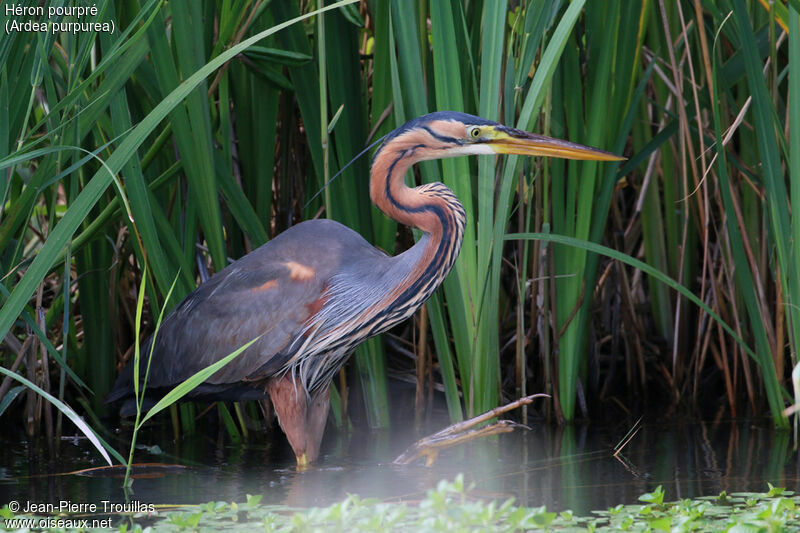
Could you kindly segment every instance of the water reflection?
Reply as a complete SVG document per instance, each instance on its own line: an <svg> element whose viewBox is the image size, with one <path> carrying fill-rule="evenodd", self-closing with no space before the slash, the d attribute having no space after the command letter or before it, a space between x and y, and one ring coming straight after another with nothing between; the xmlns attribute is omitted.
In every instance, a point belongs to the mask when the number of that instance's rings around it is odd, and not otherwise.
<svg viewBox="0 0 800 533"><path fill-rule="evenodd" d="M463 472L475 486L475 496L502 499L513 496L522 504L560 510L568 508L580 513L624 503L634 503L641 494L663 484L668 500L729 492L766 490L766 482L797 490L800 467L788 433L773 431L766 421L666 422L649 421L616 459L611 452L632 424L626 423L617 427L579 426L560 428L534 424L530 431L521 430L443 452L434 467L390 465L391 460L417 437L409 430L343 433L327 432L322 463L308 472L296 473L289 448L259 444L233 446L216 437L198 436L174 445L164 444L165 438L149 435L151 445L157 442L166 453L162 456L140 455L139 462L172 462L191 466L184 469L169 469L135 479L133 499L144 503L165 504L190 504L213 500L244 501L247 494L264 494L263 503L280 503L298 507L330 504L353 492L364 497L415 502L439 481ZM86 441L62 444L62 457L57 463L45 463L46 450L4 436L0 439L0 506L11 500L55 503L61 500L76 502L124 501L119 478L82 475L53 476L52 472L67 472L100 465Z"/></svg>

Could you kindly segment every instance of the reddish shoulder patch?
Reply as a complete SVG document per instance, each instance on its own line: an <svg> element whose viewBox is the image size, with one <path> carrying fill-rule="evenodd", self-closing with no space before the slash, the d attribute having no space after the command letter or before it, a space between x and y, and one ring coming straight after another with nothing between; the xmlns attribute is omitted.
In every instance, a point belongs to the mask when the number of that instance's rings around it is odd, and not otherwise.
<svg viewBox="0 0 800 533"><path fill-rule="evenodd" d="M321 309L324 305L328 299L328 295L325 295L323 291L323 296L320 297L308 304L306 306L309 312L309 319L317 314Z"/></svg>
<svg viewBox="0 0 800 533"><path fill-rule="evenodd" d="M272 289L276 287L277 287L277 280L272 279L266 282L261 285L256 287L252 289L252 292L264 292Z"/></svg>
<svg viewBox="0 0 800 533"><path fill-rule="evenodd" d="M315 271L313 267L293 261L285 262L286 267L289 269L289 276L292 281L307 281L311 279L315 276Z"/></svg>

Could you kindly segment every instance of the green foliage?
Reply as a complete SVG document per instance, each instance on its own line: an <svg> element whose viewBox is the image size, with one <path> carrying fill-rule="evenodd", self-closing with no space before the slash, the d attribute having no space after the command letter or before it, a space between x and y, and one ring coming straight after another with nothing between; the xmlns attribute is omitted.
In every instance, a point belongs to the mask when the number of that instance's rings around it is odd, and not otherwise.
<svg viewBox="0 0 800 533"><path fill-rule="evenodd" d="M122 460L121 455L112 448L96 434L94 430L71 408L32 382L0 366L0 374L8 376L21 383L27 388L32 390L46 399L73 422L76 426L89 440L109 465L113 464L107 450L118 460Z"/></svg>
<svg viewBox="0 0 800 533"><path fill-rule="evenodd" d="M158 318L150 345L150 350L143 361L138 339L142 337L139 333L143 308L147 277L145 268L145 274L142 278L142 285L139 289L136 310L136 340L134 348L133 382L136 405L136 415L131 440L123 487L129 487L132 483L130 476L138 432L145 422L163 410L174 405L183 397L188 394L215 373L231 362L257 340L260 336L253 339L216 362L198 371L174 387L157 402L144 415L142 410L146 395L146 390L152 356L152 352L165 311L163 306ZM225 406L221 405L222 417L234 441L240 440L234 424ZM177 281L177 276L166 295L165 301L168 301ZM140 372L140 368L144 368L144 372Z"/></svg>
<svg viewBox="0 0 800 533"><path fill-rule="evenodd" d="M103 0L95 21L115 21L116 33L11 34L0 42L0 207L0 333L5 386L0 386L0 416L19 406L18 375L67 406L77 385L91 410L101 415L120 358L153 329L160 309L170 309L203 279L207 267L217 271L297 221L321 215L341 221L390 254L402 249L411 238L368 204L369 156L357 160L315 200L311 198L368 143L418 114L448 109L470 112L514 126L626 154L623 166L514 157L457 159L420 164L408 183L443 181L458 194L468 212L464 246L451 275L414 326L393 332L431 361L413 365L420 400L440 381L453 421L494 407L501 397L520 396L533 389L554 393L549 413L564 421L579 416L579 388L589 400L653 395L698 405L707 400L699 383L715 382L734 414L767 406L776 425L783 426L789 369L796 365L800 322L800 223L796 215L800 189L800 136L786 134L800 125L800 37L799 2L763 4L755 0L712 2L457 1L373 0L358 3L158 0ZM376 339L359 347L354 366L370 426L389 425L388 359L395 352ZM335 392L337 421L347 426L348 389ZM234 415L219 410L231 437L240 438ZM134 289L148 278L137 322ZM193 427L192 408L182 408L184 428ZM599 253L609 248L620 252L610 260ZM641 283L636 267L654 276ZM405 358L390 367L411 370Z"/></svg>
<svg viewBox="0 0 800 533"><path fill-rule="evenodd" d="M462 474L452 482L442 481L417 505L402 503L385 503L375 499L365 499L352 495L325 508L296 509L261 504L260 496L248 495L245 504L215 502L169 510L159 510L148 522L152 531L213 530L240 531L351 531L355 532L424 531L568 531L572 532L733 531L788 531L800 527L800 496L782 489L783 495L764 493L737 493L724 502L717 497L665 502L661 487L639 498L646 505L619 505L609 511L594 511L592 516L575 516L571 511L549 512L545 507L533 508L515 506L513 500L500 502L475 499L466 485ZM141 531L142 517L121 518L118 531ZM0 518L7 524L9 519L21 518L4 506L0 511Z"/></svg>
<svg viewBox="0 0 800 533"><path fill-rule="evenodd" d="M662 505L664 498L664 493L663 489L660 484L653 492L644 494L639 497L639 500L648 503L658 505Z"/></svg>

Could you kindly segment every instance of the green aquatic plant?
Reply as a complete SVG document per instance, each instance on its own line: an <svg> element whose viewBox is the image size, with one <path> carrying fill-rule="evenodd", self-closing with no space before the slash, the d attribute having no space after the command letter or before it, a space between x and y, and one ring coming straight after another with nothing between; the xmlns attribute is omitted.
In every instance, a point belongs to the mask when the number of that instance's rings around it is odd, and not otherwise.
<svg viewBox="0 0 800 533"><path fill-rule="evenodd" d="M162 508L153 516L135 515L119 519L118 532L145 531L162 532L196 530L255 531L337 531L360 532L422 531L441 532L464 531L504 531L637 532L672 531L711 532L789 531L800 528L800 497L793 492L770 485L766 493L737 493L667 502L661 486L639 497L640 504L623 504L585 516L577 516L568 510L557 513L542 507L517 506L512 498L502 502L477 499L470 493L475 485L466 483L463 474L451 481L441 481L416 505L393 503L352 495L327 507L302 509L262 504L260 495L248 495L245 503L210 502L193 506ZM0 509L0 527L16 524L13 520L24 518L12 512L6 506Z"/></svg>
<svg viewBox="0 0 800 533"><path fill-rule="evenodd" d="M133 345L132 292L147 265L149 308L153 317L185 296L200 278L196 255L218 269L296 221L321 216L338 219L390 254L412 239L370 207L365 186L370 157L360 158L324 191L324 201L310 198L363 147L415 115L449 108L624 153L630 160L620 168L516 158L432 162L418 167L417 184L444 178L465 204L468 222L463 249L451 276L412 325L400 333L402 350L386 350L378 338L362 346L335 391L333 413L338 426L348 425L348 387L358 382L370 426L389 426L387 354L415 376L417 419L435 390L443 389L452 421L494 407L502 396L524 397L532 389L553 393L547 415L568 421L580 416L579 390L592 406L604 399L658 394L658 400L698 405L724 397L734 415L768 405L776 426L788 424L782 413L800 335L800 218L800 136L788 134L800 125L800 77L799 2L660 2L363 0L359 2L224 0L216 2L102 0L98 21L116 20L119 32L46 35L14 31L0 40L0 210L0 365L0 413L13 418L25 391L39 391L16 379L41 367L50 381L35 385L67 406L84 400L87 421L100 420L117 359ZM636 267L603 257L589 247L555 244L560 236L612 248L664 275L642 280ZM241 412L218 411L232 441L247 440ZM188 433L196 419L186 404L180 422ZM692 293L675 292L658 280L669 279ZM534 237L511 243L503 236L512 233ZM180 275L171 299L165 297L177 271ZM0 8L0 25L10 16Z"/></svg>

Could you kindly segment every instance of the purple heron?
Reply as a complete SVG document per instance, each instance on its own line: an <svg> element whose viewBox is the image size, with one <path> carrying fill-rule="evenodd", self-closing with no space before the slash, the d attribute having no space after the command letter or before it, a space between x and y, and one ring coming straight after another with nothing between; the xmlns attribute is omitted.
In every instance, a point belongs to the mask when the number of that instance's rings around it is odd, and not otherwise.
<svg viewBox="0 0 800 533"><path fill-rule="evenodd" d="M447 111L432 113L412 120L387 135L371 162L370 198L386 215L403 224L420 229L423 235L413 247L394 257L386 255L348 227L331 220L310 220L293 226L269 242L221 270L185 298L164 320L155 339L146 392L156 398L198 371L214 363L260 335L257 341L187 396L194 399L236 401L269 397L300 466L317 459L328 412L330 382L357 345L410 317L441 284L453 266L460 249L466 221L464 208L452 191L440 182L408 188L404 177L411 166L420 161L470 155L512 154L614 162L623 158L604 151L507 127L472 115ZM124 400L122 415L135 413L132 378L133 370L130 362L118 378L107 401ZM150 354L150 340L141 353Z"/></svg>

